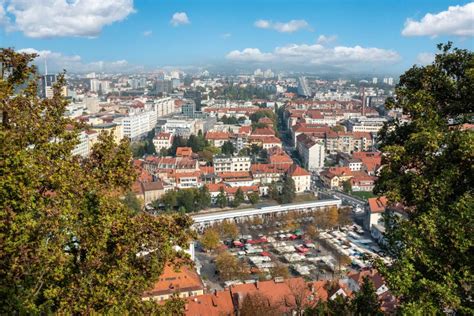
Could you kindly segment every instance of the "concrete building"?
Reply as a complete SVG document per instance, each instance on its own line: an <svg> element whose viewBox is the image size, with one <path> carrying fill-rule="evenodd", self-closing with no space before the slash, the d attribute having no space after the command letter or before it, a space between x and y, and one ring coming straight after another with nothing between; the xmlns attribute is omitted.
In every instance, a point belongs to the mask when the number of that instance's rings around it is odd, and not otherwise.
<svg viewBox="0 0 474 316"><path fill-rule="evenodd" d="M251 158L246 156L242 157L216 156L213 159L214 170L216 173L227 172L249 171L251 166Z"/></svg>
<svg viewBox="0 0 474 316"><path fill-rule="evenodd" d="M310 171L316 171L321 170L324 166L326 148L323 140L319 140L313 137L306 134L301 134L297 136L296 146L302 160L303 165Z"/></svg>

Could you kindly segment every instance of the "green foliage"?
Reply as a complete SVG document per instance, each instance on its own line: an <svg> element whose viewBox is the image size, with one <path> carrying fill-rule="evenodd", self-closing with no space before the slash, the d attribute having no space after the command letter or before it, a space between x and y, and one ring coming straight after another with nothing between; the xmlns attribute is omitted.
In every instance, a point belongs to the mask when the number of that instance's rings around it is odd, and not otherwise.
<svg viewBox="0 0 474 316"><path fill-rule="evenodd" d="M272 110L268 109L269 110L260 110L256 112L251 114L250 117L249 117L253 124L254 123L258 123L258 121L262 118L267 117L271 119L274 123L275 127L276 125L276 115Z"/></svg>
<svg viewBox="0 0 474 316"><path fill-rule="evenodd" d="M386 235L389 251L396 258L390 267L379 266L393 292L400 297L402 312L431 311L441 314L448 310L458 314L474 314L472 285L474 281L472 272L474 223L473 218L474 202L473 193L474 171L474 132L460 128L462 123L471 122L474 110L474 54L470 51L451 48L451 42L446 45L439 45L440 51L433 64L423 67L414 66L402 75L396 89L397 98L387 102L387 108L402 108L404 113L411 117L411 122L403 123L396 120L387 125L380 134L381 148L384 153L384 167L376 187L377 193L386 195L391 203L401 203L407 210L407 218L394 217L389 211L385 218L387 225Z"/></svg>
<svg viewBox="0 0 474 316"><path fill-rule="evenodd" d="M234 125L239 124L239 120L233 116L229 117L228 117L225 115L219 120L225 124Z"/></svg>
<svg viewBox="0 0 474 316"><path fill-rule="evenodd" d="M219 194L216 199L216 204L221 208L222 208L226 207L227 203L227 199L226 194L223 188L220 188L220 190Z"/></svg>
<svg viewBox="0 0 474 316"><path fill-rule="evenodd" d="M295 186L294 180L289 176L286 176L284 180L283 185L282 192L278 200L281 204L285 204L292 203L296 195L295 192L296 191Z"/></svg>
<svg viewBox="0 0 474 316"><path fill-rule="evenodd" d="M236 192L235 197L234 195L233 205L234 207L238 207L239 205L245 201L245 196L243 192L240 187L239 187Z"/></svg>
<svg viewBox="0 0 474 316"><path fill-rule="evenodd" d="M251 100L256 98L259 99L268 99L269 95L270 95L265 89L250 85L243 87L236 86L230 85L231 86L226 86L220 94L224 99L235 100Z"/></svg>
<svg viewBox="0 0 474 316"><path fill-rule="evenodd" d="M153 139L155 135L155 131L153 128L153 130L149 132L144 140L132 142L130 146L131 146L132 154L134 158L140 158L144 156L145 155L151 155L156 154L156 151L153 143Z"/></svg>
<svg viewBox="0 0 474 316"><path fill-rule="evenodd" d="M375 288L372 282L368 277L364 277L363 282L361 285L360 289L352 300L351 303L351 308L353 312L357 315L379 316L383 314L381 310L381 305L377 295L375 291Z"/></svg>
<svg viewBox="0 0 474 316"><path fill-rule="evenodd" d="M210 228L211 229L207 229L201 237L200 240L201 243L204 248L210 250L214 250L219 246L220 242L220 237L218 231L214 229Z"/></svg>
<svg viewBox="0 0 474 316"><path fill-rule="evenodd" d="M253 205L257 204L260 200L260 198L259 193L255 192L254 192L247 194L247 197L251 204Z"/></svg>
<svg viewBox="0 0 474 316"><path fill-rule="evenodd" d="M233 155L236 150L234 146L231 141L227 141L222 145L221 150L222 154L227 155Z"/></svg>
<svg viewBox="0 0 474 316"><path fill-rule="evenodd" d="M352 192L352 188L351 181L349 180L347 180L343 182L343 191L347 193L351 193Z"/></svg>
<svg viewBox="0 0 474 316"><path fill-rule="evenodd" d="M0 111L2 117L0 131L0 314L149 314L158 309L156 303L142 303L141 294L155 283L166 262L174 258L173 245L185 247L193 234L189 229L191 221L188 217L175 215L152 216L144 212L135 213L125 206L120 197L128 191L136 176L133 166L129 142L125 140L116 145L111 135L101 134L88 159L72 156L71 151L78 142L79 125L63 116L67 103L61 95L61 88L64 84L64 76L60 74L51 99L40 99L36 97L38 80L35 67L29 65L35 54L18 54L10 49L0 49ZM146 255L136 256L145 250L153 250Z"/></svg>
<svg viewBox="0 0 474 316"><path fill-rule="evenodd" d="M123 200L123 204L128 208L136 213L141 211L142 209L142 204L135 194L131 191L128 191L125 195Z"/></svg>
<svg viewBox="0 0 474 316"><path fill-rule="evenodd" d="M198 188L180 189L168 191L159 199L153 203L154 208L158 208L162 207L168 211L177 211L175 210L183 211L186 213L195 212L204 209L208 208L211 204L211 197L207 187L203 186L204 187Z"/></svg>

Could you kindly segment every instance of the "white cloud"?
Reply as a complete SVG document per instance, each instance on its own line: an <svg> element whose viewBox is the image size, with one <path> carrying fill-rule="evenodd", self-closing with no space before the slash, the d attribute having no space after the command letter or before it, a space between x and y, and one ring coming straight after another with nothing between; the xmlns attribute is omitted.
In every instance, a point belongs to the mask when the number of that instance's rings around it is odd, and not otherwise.
<svg viewBox="0 0 474 316"><path fill-rule="evenodd" d="M18 52L30 53L34 53L38 55L34 62L37 64L40 69L43 69L46 60L49 72L59 72L64 69L70 72L86 72L97 71L120 72L126 72L134 70L142 69L142 67L129 64L126 60L106 61L102 61L84 62L79 55L65 55L61 53L48 50L37 50L33 48L26 48L18 50Z"/></svg>
<svg viewBox="0 0 474 316"><path fill-rule="evenodd" d="M434 61L435 57L435 54L431 53L423 52L417 55L416 63L420 65L426 65L430 64Z"/></svg>
<svg viewBox="0 0 474 316"><path fill-rule="evenodd" d="M147 30L143 32L143 36L147 37L152 35L152 30Z"/></svg>
<svg viewBox="0 0 474 316"><path fill-rule="evenodd" d="M174 13L170 22L172 25L176 27L180 25L189 24L190 22L190 21L186 13L184 12L177 12L175 13Z"/></svg>
<svg viewBox="0 0 474 316"><path fill-rule="evenodd" d="M262 20L257 20L254 24L255 27L265 29L271 29L284 33L292 33L302 29L312 30L309 24L304 20L291 20L287 22L274 22L267 20L260 19Z"/></svg>
<svg viewBox="0 0 474 316"><path fill-rule="evenodd" d="M103 27L124 19L130 14L134 12L133 4L133 0L77 0L73 1L59 0L7 0L2 2L4 2L6 11L10 21L7 27L7 31L22 31L27 37L39 38L73 36L86 37L95 37L99 35Z"/></svg>
<svg viewBox="0 0 474 316"><path fill-rule="evenodd" d="M337 37L336 35L330 35L328 36L324 35L320 35L318 38L316 43L319 44L323 45L331 43L335 41L336 41Z"/></svg>
<svg viewBox="0 0 474 316"><path fill-rule="evenodd" d="M226 57L228 59L238 61L261 62L269 61L273 59L274 55L270 53L262 53L259 49L255 48L247 48L241 51L235 50L228 53Z"/></svg>
<svg viewBox="0 0 474 316"><path fill-rule="evenodd" d="M435 14L427 13L419 22L408 18L403 29L402 31L402 35L407 36L428 36L435 37L441 35L470 36L474 36L474 1L463 6L449 6L447 11L443 11Z"/></svg>
<svg viewBox="0 0 474 316"><path fill-rule="evenodd" d="M304 64L342 66L379 63L380 64L387 64L396 62L401 58L396 51L377 48L356 46L352 47L341 46L331 47L327 47L320 44L290 44L285 46L275 48L273 52L263 52L256 48L247 48L241 51L235 50L227 54L226 58L234 61L257 62L269 62L276 61L282 64Z"/></svg>
<svg viewBox="0 0 474 316"><path fill-rule="evenodd" d="M225 33L220 36L224 39L227 39L231 37L233 35L230 33Z"/></svg>

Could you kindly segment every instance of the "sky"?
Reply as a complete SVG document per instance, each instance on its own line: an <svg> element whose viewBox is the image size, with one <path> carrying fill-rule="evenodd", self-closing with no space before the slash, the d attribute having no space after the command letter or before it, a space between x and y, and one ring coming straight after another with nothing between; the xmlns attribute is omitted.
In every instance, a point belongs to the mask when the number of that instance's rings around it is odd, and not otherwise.
<svg viewBox="0 0 474 316"><path fill-rule="evenodd" d="M412 65L430 63L433 59L437 43L451 41L459 48L474 49L474 2L442 0L203 0L0 0L0 47L12 47L20 51L39 53L37 62L41 71L46 58L49 70L56 71L65 68L70 72L155 70L161 68L180 68L184 70L194 67L217 69L264 69L326 72L401 73Z"/></svg>

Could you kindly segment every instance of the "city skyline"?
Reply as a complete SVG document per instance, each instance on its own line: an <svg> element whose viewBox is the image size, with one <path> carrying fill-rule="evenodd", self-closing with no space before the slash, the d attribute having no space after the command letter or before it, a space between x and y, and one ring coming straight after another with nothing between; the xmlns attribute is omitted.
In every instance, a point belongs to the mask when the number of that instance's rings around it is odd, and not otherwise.
<svg viewBox="0 0 474 316"><path fill-rule="evenodd" d="M281 1L235 2L203 1L134 1L130 0L112 1L55 1L49 0L25 1L0 1L0 45L39 54L37 61L41 72L46 58L50 71L88 72L92 71L123 72L147 71L165 68L193 69L197 67L222 71L266 69L329 73L398 74L411 65L431 63L437 43L451 41L458 47L473 49L474 2L464 1L435 1L405 2L347 1L335 3L327 1L294 1L290 7Z"/></svg>

